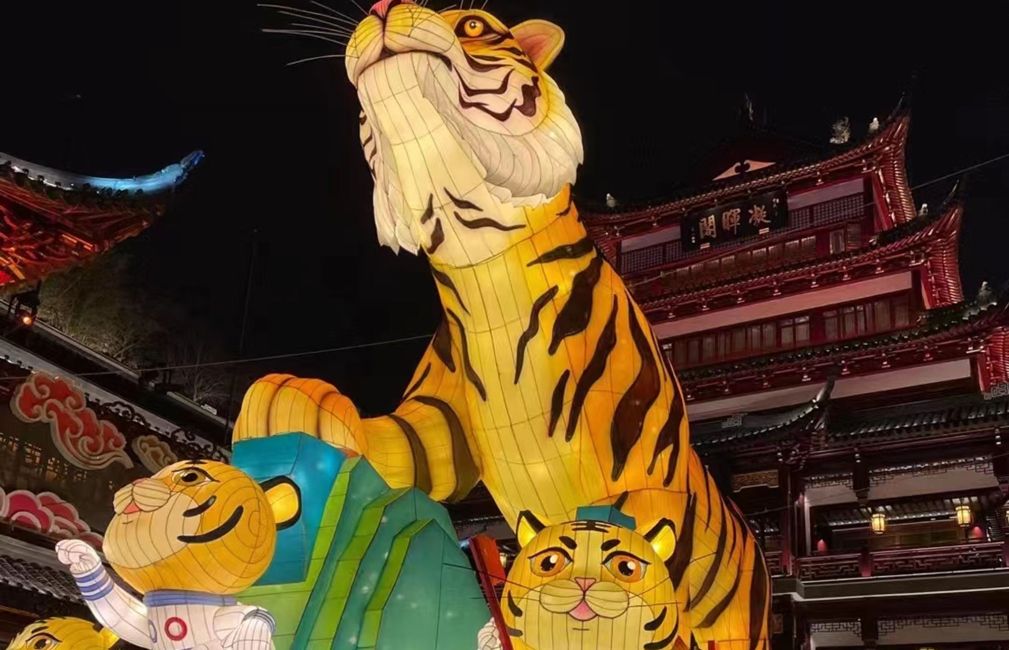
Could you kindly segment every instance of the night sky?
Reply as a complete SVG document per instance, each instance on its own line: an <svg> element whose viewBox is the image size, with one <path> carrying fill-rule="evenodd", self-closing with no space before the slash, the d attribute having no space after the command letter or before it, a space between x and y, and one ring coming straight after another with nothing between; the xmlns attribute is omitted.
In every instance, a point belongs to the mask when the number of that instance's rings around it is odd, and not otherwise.
<svg viewBox="0 0 1009 650"><path fill-rule="evenodd" d="M137 1L6 2L0 20L0 42L6 55L0 89L0 150L46 165L106 176L151 172L199 148L208 154L167 217L126 248L139 259L138 275L152 296L184 302L192 311L192 337L213 332L227 341L235 357L253 230L259 233L246 355L255 356L328 348L431 333L438 319L435 292L423 261L378 248L370 208L371 183L357 143L357 102L338 59L285 68L286 61L333 51L327 44L259 33L261 27L281 27L280 18L250 0ZM714 146L736 127L744 93L752 98L758 120L789 137L821 144L829 138L831 122L847 114L859 138L873 116L886 117L906 90L913 90L910 174L915 185L1009 152L1009 75L1001 21L991 3L827 2L706 3L491 0L489 7L508 23L536 17L555 20L568 31L568 47L551 72L564 88L585 132L587 157L577 189L581 196L599 199L607 192L631 202L662 197L680 186ZM245 367L250 372L284 371L334 380L372 414L395 404L425 344L419 342ZM1009 164L1009 159L971 175L962 251L965 291L971 296L983 278L997 284L1009 279L1005 254L1009 225ZM937 205L949 187L948 181L918 191L916 199ZM340 11L360 15L350 0L329 0Z"/></svg>

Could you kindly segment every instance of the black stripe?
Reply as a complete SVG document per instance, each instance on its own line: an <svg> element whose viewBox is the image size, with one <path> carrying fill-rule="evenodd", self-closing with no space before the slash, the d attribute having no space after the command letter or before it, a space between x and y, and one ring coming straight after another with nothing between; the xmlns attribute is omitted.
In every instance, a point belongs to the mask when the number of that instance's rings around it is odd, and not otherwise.
<svg viewBox="0 0 1009 650"><path fill-rule="evenodd" d="M561 260L574 259L578 259L593 252L595 247L594 243L590 237L586 237L577 242L563 245L549 251L527 265L530 267L541 264L550 263Z"/></svg>
<svg viewBox="0 0 1009 650"><path fill-rule="evenodd" d="M604 374L609 357L617 342L616 329L616 321L619 309L618 297L613 296L611 314L608 321L599 337L594 354L584 370L576 385L565 438L567 442L571 441L575 433L585 401L591 388Z"/></svg>
<svg viewBox="0 0 1009 650"><path fill-rule="evenodd" d="M454 212L454 216L459 223L468 229L477 230L487 228L493 229L504 232L509 232L523 229L527 226L523 224L511 226L507 226L493 219L485 217L472 220L468 220L462 217L458 212Z"/></svg>
<svg viewBox="0 0 1009 650"><path fill-rule="evenodd" d="M453 356L453 343L451 330L447 320L443 319L436 331L432 344L433 349L440 360L448 369L452 373L456 373L456 365Z"/></svg>
<svg viewBox="0 0 1009 650"><path fill-rule="evenodd" d="M735 580L731 588L724 598L715 605L708 613L698 626L700 628L706 628L710 627L717 622L720 617L732 602L738 590L742 574L741 566L736 573Z"/></svg>
<svg viewBox="0 0 1009 650"><path fill-rule="evenodd" d="M446 187L444 191L448 197L457 208L464 210L473 210L479 212L483 212L482 208L471 202L454 196Z"/></svg>
<svg viewBox="0 0 1009 650"><path fill-rule="evenodd" d="M589 324L592 312L594 290L601 277L603 261L601 257L595 257L584 270L578 273L573 280L569 298L559 314L554 324L552 341L549 350L549 355L554 355L565 338L584 332ZM617 300L615 295L613 301Z"/></svg>
<svg viewBox="0 0 1009 650"><path fill-rule="evenodd" d="M181 535L177 537L180 542L191 544L200 544L212 542L223 537L232 531L240 521L244 513L244 507L239 505L229 518L220 526L206 533L198 535Z"/></svg>
<svg viewBox="0 0 1009 650"><path fill-rule="evenodd" d="M558 217L564 217L571 213L573 209L574 205L574 198L573 193L569 189L568 203L566 208L557 214Z"/></svg>
<svg viewBox="0 0 1009 650"><path fill-rule="evenodd" d="M420 219L420 223L425 224L433 218L435 213L433 203L433 194L429 194L429 203L423 214Z"/></svg>
<svg viewBox="0 0 1009 650"><path fill-rule="evenodd" d="M445 241L445 236L441 220L440 218L436 220L436 224L433 232L431 238L432 241L431 246L425 249L429 256L433 255Z"/></svg>
<svg viewBox="0 0 1009 650"><path fill-rule="evenodd" d="M668 607L664 606L658 616L653 620L649 622L644 625L644 629L647 631L654 631L660 628L664 621L668 611Z"/></svg>
<svg viewBox="0 0 1009 650"><path fill-rule="evenodd" d="M714 583L716 576L723 567L722 563L725 551L729 526L730 523L723 503L721 508L722 516L722 526L719 535L714 556L703 581L700 587L696 593L691 594L686 607L686 611L690 611L695 606L703 600L710 590Z"/></svg>
<svg viewBox="0 0 1009 650"><path fill-rule="evenodd" d="M600 548L604 552L608 551L620 545L622 542L618 539L611 539L613 540L608 540L602 543Z"/></svg>
<svg viewBox="0 0 1009 650"><path fill-rule="evenodd" d="M408 399L413 393L417 392L427 378L430 374L432 369L432 364L428 363L422 374L415 384L410 387L404 395L404 399Z"/></svg>
<svg viewBox="0 0 1009 650"><path fill-rule="evenodd" d="M553 437L557 425L563 408L563 404L567 386L571 373L569 369L564 371L558 382L553 392L551 402L551 414L548 429L548 437Z"/></svg>
<svg viewBox="0 0 1009 650"><path fill-rule="evenodd" d="M456 488L446 501L450 503L456 503L465 497L479 481L479 469L475 462L467 441L465 431L459 417L451 406L441 399L425 396L417 396L412 399L417 402L436 409L441 413L448 425L453 449L453 464L456 483Z"/></svg>
<svg viewBox="0 0 1009 650"><path fill-rule="evenodd" d="M674 553L667 563L669 573L675 588L679 588L680 583L690 563L693 553L694 536L693 532L695 515L697 504L697 495L691 492L688 479L687 491L688 503L684 517L682 532L677 539L677 543Z"/></svg>
<svg viewBox="0 0 1009 650"><path fill-rule="evenodd" d="M706 502L708 510L706 518L706 525L705 529L706 531L710 530L711 517L712 511L712 505L710 493L710 484L713 479L705 467L702 469L705 479L705 486Z"/></svg>
<svg viewBox="0 0 1009 650"><path fill-rule="evenodd" d="M539 321L540 313L553 299L556 295L558 291L558 287L554 286L536 300L532 308L528 327L520 337L517 347L516 370L514 384L518 384L523 370L525 351L528 343L532 341L538 333L540 325Z"/></svg>
<svg viewBox="0 0 1009 650"><path fill-rule="evenodd" d="M766 637L761 638L767 624L769 616L767 609L770 594L769 583L765 565L759 553L755 550L753 573L751 581L750 598L750 650L756 650L759 641L767 641Z"/></svg>
<svg viewBox="0 0 1009 650"><path fill-rule="evenodd" d="M469 353L469 348L465 330L462 322L458 316L451 310L446 311L455 322L460 331L460 336L462 351L462 357L465 373L468 379L476 389L483 401L487 402L487 392L481 379L472 365Z"/></svg>
<svg viewBox="0 0 1009 650"><path fill-rule="evenodd" d="M515 603L513 598L511 592L506 592L506 602L509 609L513 615L517 618L524 616L523 610Z"/></svg>
<svg viewBox="0 0 1009 650"><path fill-rule="evenodd" d="M672 645L677 633L676 628L667 637L658 641L647 643L643 646L644 650L661 650Z"/></svg>
<svg viewBox="0 0 1009 650"><path fill-rule="evenodd" d="M523 632L517 629L509 627L506 627L507 634L511 637L515 637L517 638L523 636Z"/></svg>
<svg viewBox="0 0 1009 650"><path fill-rule="evenodd" d="M573 550L577 548L577 544L574 539L567 536L559 536L559 541L569 548Z"/></svg>
<svg viewBox="0 0 1009 650"><path fill-rule="evenodd" d="M479 59L491 61L498 61L502 60L501 58L477 55L472 56L464 51L467 62L472 69L477 72L489 72L508 67L508 64L490 64L482 63L475 59Z"/></svg>
<svg viewBox="0 0 1009 650"><path fill-rule="evenodd" d="M470 313L463 300L453 280L446 274L440 271L432 266L432 272L436 281L454 294L464 312L468 314Z"/></svg>
<svg viewBox="0 0 1009 650"><path fill-rule="evenodd" d="M423 444L415 428L406 420L394 413L387 416L401 429L408 441L413 459L414 465L414 486L425 494L430 494L432 487L429 464Z"/></svg>
<svg viewBox="0 0 1009 650"><path fill-rule="evenodd" d="M183 516L189 518L201 515L212 507L216 502L217 498L216 495L210 497L207 501L200 505L183 512Z"/></svg>
<svg viewBox="0 0 1009 650"><path fill-rule="evenodd" d="M642 435L646 416L661 392L661 378L649 338L642 328L629 296L627 298L628 324L633 342L641 359L641 367L637 376L631 386L622 396L613 415L610 434L613 456L612 481L618 481L623 471L630 453L640 440Z"/></svg>
<svg viewBox="0 0 1009 650"><path fill-rule="evenodd" d="M460 84L464 92L470 97L482 95L502 95L507 91L509 82L514 70L514 69L508 71L499 87L491 89L480 89L472 88L462 80L461 75L459 78Z"/></svg>
<svg viewBox="0 0 1009 650"><path fill-rule="evenodd" d="M667 448L672 447L669 465L674 467L680 455L680 430L682 421L685 416L678 385L674 382L672 386L674 393L667 419L658 436L652 460L647 471L650 476L654 471L660 456ZM671 478L665 484L667 488L671 482Z"/></svg>

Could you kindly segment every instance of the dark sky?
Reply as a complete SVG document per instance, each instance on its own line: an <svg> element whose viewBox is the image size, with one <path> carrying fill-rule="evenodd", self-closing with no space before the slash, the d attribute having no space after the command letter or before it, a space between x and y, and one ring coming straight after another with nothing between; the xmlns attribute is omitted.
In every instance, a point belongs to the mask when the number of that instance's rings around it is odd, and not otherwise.
<svg viewBox="0 0 1009 650"><path fill-rule="evenodd" d="M370 180L356 141L358 107L339 60L286 68L289 60L330 52L326 44L262 34L259 28L280 25L276 16L247 0L116 1L6 2L0 20L0 41L6 54L0 89L0 150L47 165L88 173L122 175L148 172L202 148L208 157L165 219L128 247L140 260L139 275L152 295L183 301L193 312L192 337L211 330L236 347L252 230L258 230L259 245L246 353L251 356L305 351L433 332L438 313L433 288L422 261L378 248L370 208ZM585 132L588 157L577 188L582 196L599 197L606 192L633 201L662 196L677 187L704 154L736 126L742 96L747 92L771 129L821 144L838 116L849 115L859 136L873 116L886 117L913 82L910 172L915 185L1009 151L1009 82L1002 21L990 2L786 2L711 3L492 0L489 8L509 23L535 17L553 19L568 31L568 47L552 72L566 91ZM423 342L272 363L255 368L323 376L337 383L371 412L391 406L399 394L424 346ZM981 280L1009 280L1005 251L1009 233L1009 161L976 172L971 180L962 256L965 287L971 295ZM938 183L918 197L936 203L950 185ZM350 0L329 0L340 11L358 12Z"/></svg>

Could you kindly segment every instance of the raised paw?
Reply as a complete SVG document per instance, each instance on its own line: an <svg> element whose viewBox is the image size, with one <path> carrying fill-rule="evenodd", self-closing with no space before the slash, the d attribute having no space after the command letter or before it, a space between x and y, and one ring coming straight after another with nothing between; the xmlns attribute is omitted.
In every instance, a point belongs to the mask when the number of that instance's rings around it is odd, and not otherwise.
<svg viewBox="0 0 1009 650"><path fill-rule="evenodd" d="M233 442L294 433L305 433L356 455L364 452L357 434L361 429L361 419L354 404L329 383L314 379L303 379L288 375L269 375L255 382L246 393L240 414L234 429Z"/></svg>
<svg viewBox="0 0 1009 650"><path fill-rule="evenodd" d="M56 546L57 557L60 562L68 567L74 576L87 574L101 566L100 556L94 548L84 541L73 539L59 541Z"/></svg>

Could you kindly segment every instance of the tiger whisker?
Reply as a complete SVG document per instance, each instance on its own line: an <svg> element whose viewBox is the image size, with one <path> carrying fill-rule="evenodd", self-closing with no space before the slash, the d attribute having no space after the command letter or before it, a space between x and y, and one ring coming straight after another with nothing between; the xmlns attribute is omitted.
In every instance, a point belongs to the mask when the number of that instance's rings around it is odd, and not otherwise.
<svg viewBox="0 0 1009 650"><path fill-rule="evenodd" d="M282 34L300 36L320 40L339 45L345 46L346 42L327 36L320 34L305 31L277 29L262 29L264 33Z"/></svg>
<svg viewBox="0 0 1009 650"><path fill-rule="evenodd" d="M314 61L325 59L341 58L345 58L346 55L342 54L332 54L330 55L324 55L306 58L293 61L288 63L287 66L292 66Z"/></svg>
<svg viewBox="0 0 1009 650"><path fill-rule="evenodd" d="M259 7L275 9L281 14L294 17L299 19L325 23L335 27L346 27L346 25L339 23L330 15L290 6L268 3L258 3Z"/></svg>
<svg viewBox="0 0 1009 650"><path fill-rule="evenodd" d="M305 28L310 31L324 33L334 34L344 36L351 36L353 32L349 30L345 29L328 28L328 27L323 28L310 23L291 23L290 27L298 27Z"/></svg>
<svg viewBox="0 0 1009 650"><path fill-rule="evenodd" d="M311 4L319 7L331 12L334 18L338 20L343 21L355 27L359 22L348 16L331 8L323 3L319 2L316 0L310 0Z"/></svg>
<svg viewBox="0 0 1009 650"><path fill-rule="evenodd" d="M351 0L351 1L362 13L366 18L369 15L367 10L366 10L359 4L357 0Z"/></svg>

